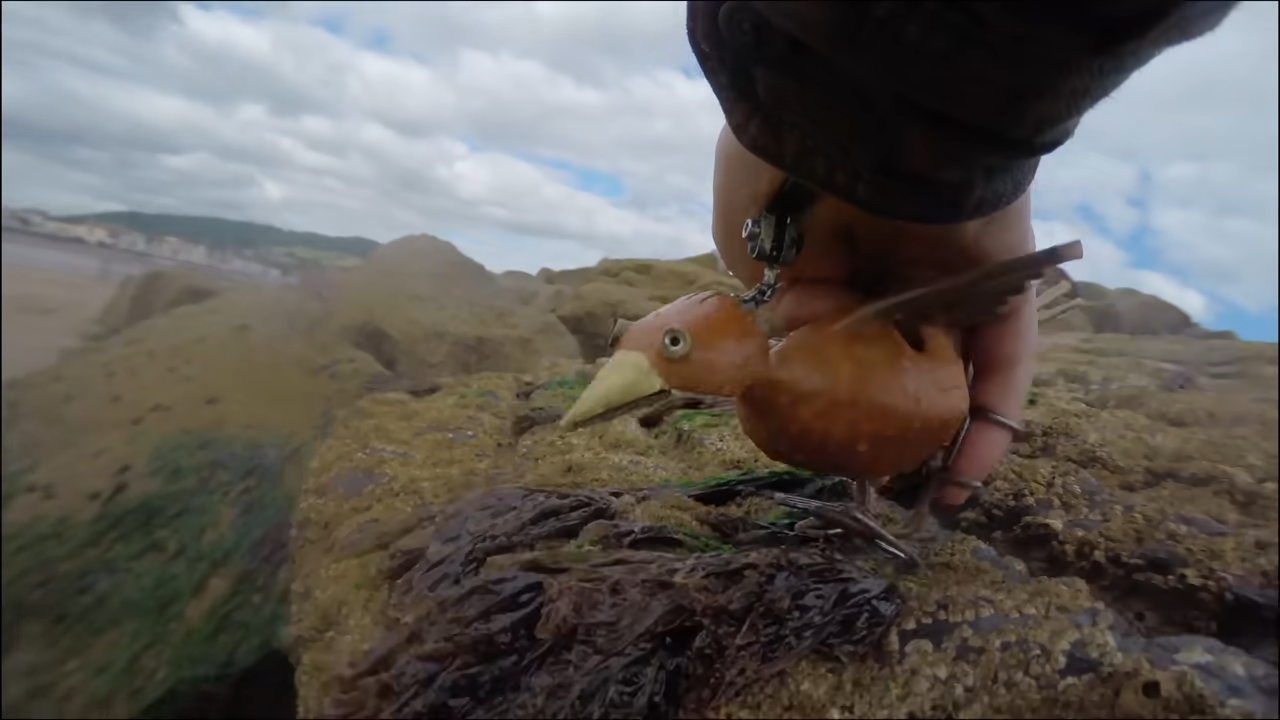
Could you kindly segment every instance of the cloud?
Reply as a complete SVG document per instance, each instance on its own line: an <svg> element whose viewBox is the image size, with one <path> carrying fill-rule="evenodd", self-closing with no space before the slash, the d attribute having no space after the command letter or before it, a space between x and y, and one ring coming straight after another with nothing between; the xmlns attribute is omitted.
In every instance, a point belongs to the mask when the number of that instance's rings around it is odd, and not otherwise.
<svg viewBox="0 0 1280 720"><path fill-rule="evenodd" d="M1043 161L1033 196L1036 218L1074 225L1095 236L1087 242L1086 254L1111 253L1101 242L1110 242L1134 271L1107 269L1109 277L1171 300L1196 315L1180 288L1194 288L1206 304L1198 317L1209 321L1225 310L1275 318L1277 300L1278 164L1277 89L1280 85L1277 3L1242 3L1216 32L1165 52L1086 117L1072 142ZM1275 338L1274 319L1268 337Z"/></svg>
<svg viewBox="0 0 1280 720"><path fill-rule="evenodd" d="M1081 238L1086 249L1085 258L1071 263L1069 270L1073 278L1097 283L1113 288L1128 287L1165 299L1181 308L1197 321L1203 321L1212 315L1212 302L1201 292L1166 274L1134 266L1134 259L1120 247L1101 236L1094 234L1087 226L1054 220L1033 220L1037 247L1041 248Z"/></svg>
<svg viewBox="0 0 1280 720"><path fill-rule="evenodd" d="M68 211L125 208L228 216L323 232L387 239L427 231L455 240L465 251L495 269L588 264L605 255L680 256L708 250L712 149L723 118L686 45L683 3L313 2L172 3L168 2L3 3L3 189L5 202ZM1276 15L1274 3L1246 3L1219 31L1158 58L1086 119L1074 141L1045 160L1034 188L1035 223L1040 237L1085 237L1088 257L1075 274L1162 295L1202 319L1276 312Z"/></svg>
<svg viewBox="0 0 1280 720"><path fill-rule="evenodd" d="M491 252L490 264L537 269L543 241L576 247L575 253L559 252L572 264L591 262L603 255L688 255L708 247L708 218L698 208L709 202L710 154L720 122L714 99L702 80L640 57L662 43L642 40L669 23L639 22L628 35L634 56L610 69L596 62L596 83L554 68L569 61L563 45L549 44L546 63L491 41L483 48L455 45L434 64L371 50L296 18L310 9L289 5L258 19L223 9L181 5L152 11L147 42L139 42L140 17L117 18L102 6L87 14L71 4L4 4L4 165L6 201L79 209L126 207L149 210L217 213L330 232L371 235L382 240L424 230L483 246L510 245L506 252ZM604 12L563 9L545 14L564 40L587 36ZM502 21L500 7L480 8L480 29ZM460 8L449 6L438 29L461 22ZM653 17L671 17L669 5L650 7ZM375 20L399 5L370 9ZM411 22L422 7L403 8Z"/></svg>

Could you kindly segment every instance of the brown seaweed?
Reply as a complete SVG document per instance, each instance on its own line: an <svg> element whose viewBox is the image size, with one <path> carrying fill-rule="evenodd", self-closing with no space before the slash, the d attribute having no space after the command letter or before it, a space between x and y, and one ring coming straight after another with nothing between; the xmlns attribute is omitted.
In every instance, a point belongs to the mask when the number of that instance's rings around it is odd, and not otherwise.
<svg viewBox="0 0 1280 720"><path fill-rule="evenodd" d="M580 549L566 543L548 550L548 540L572 540L592 522L613 520L617 495L504 488L472 495L441 511L430 542L420 549L400 551L392 560L392 604L409 619L394 626L360 666L343 678L326 709L326 717L464 718L479 717L586 717L663 718L701 714L717 702L774 675L810 654L849 659L876 647L903 605L898 589L847 558L818 549L767 549L702 553ZM666 536L667 532L627 524L629 537Z"/></svg>

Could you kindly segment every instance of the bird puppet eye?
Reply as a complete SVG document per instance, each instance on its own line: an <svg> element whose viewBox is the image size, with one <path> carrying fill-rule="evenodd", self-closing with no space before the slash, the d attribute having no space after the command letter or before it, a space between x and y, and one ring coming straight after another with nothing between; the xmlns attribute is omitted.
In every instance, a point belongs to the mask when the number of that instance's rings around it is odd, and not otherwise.
<svg viewBox="0 0 1280 720"><path fill-rule="evenodd" d="M686 355L691 350L691 342L687 332L679 328L670 328L664 331L662 341L664 354L671 359L677 359Z"/></svg>

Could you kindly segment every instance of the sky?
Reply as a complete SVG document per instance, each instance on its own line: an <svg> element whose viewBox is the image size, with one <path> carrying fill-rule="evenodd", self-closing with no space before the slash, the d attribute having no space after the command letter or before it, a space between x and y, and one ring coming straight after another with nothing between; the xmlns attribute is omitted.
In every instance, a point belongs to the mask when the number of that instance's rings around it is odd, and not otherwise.
<svg viewBox="0 0 1280 720"><path fill-rule="evenodd" d="M586 266L606 256L682 257L711 250L710 214L713 147L724 118L687 46L683 2L4 2L0 28L3 203L64 213L125 209L229 217L336 235L359 235L383 241L424 231L450 240L494 271ZM1067 267L1075 278L1142 290L1174 302L1208 327L1232 329L1248 339L1277 340L1277 86L1277 3L1245 2L1214 33L1160 55L1086 117L1073 140L1044 160L1031 192L1038 245L1084 239L1087 258Z"/></svg>

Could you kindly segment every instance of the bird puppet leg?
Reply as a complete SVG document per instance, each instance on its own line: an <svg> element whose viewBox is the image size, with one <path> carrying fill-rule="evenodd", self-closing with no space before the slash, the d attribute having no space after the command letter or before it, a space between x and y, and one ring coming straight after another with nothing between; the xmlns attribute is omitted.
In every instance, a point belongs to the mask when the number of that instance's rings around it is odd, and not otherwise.
<svg viewBox="0 0 1280 720"><path fill-rule="evenodd" d="M919 537L926 534L932 521L931 512L932 503L942 485L950 480L950 469L969 429L971 421L970 416L966 415L961 426L947 449L941 467L930 471L924 487L912 509L908 530L908 537Z"/></svg>
<svg viewBox="0 0 1280 720"><path fill-rule="evenodd" d="M826 514L814 515L796 524L795 530L800 533L817 537L832 535L851 530L885 548L893 554L906 558L913 554L875 521L875 487L886 483L889 478L880 478L877 483L865 478L855 479L845 478L853 500L852 507L846 507L838 522L832 518L841 511L829 510Z"/></svg>
<svg viewBox="0 0 1280 720"><path fill-rule="evenodd" d="M868 478L849 479L852 499L868 518L875 517L875 500L877 496L876 488L881 486L887 482L889 478L885 477L873 482Z"/></svg>
<svg viewBox="0 0 1280 720"><path fill-rule="evenodd" d="M907 532L908 537L917 538L927 535L932 521L931 513L932 503L942 485L949 480L952 467L966 436L971 423L971 416L967 414L946 450L940 467L933 467L927 472L925 486L913 506ZM973 366L967 350L963 352L966 383L972 389Z"/></svg>
<svg viewBox="0 0 1280 720"><path fill-rule="evenodd" d="M796 525L796 531L812 535L827 535L846 531L863 537L893 555L918 566L920 560L916 553L878 525L873 519L857 507L811 499L784 493L771 492L766 494L779 504L808 513L810 517Z"/></svg>

